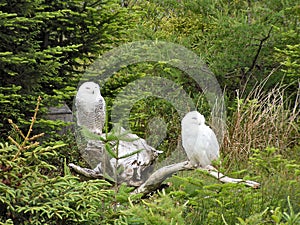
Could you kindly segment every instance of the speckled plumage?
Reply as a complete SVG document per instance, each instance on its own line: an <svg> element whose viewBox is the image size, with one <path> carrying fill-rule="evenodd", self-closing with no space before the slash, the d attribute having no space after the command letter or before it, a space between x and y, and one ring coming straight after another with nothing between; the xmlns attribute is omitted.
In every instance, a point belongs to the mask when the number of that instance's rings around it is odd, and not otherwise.
<svg viewBox="0 0 300 225"><path fill-rule="evenodd" d="M84 82L79 88L76 97L75 105L76 107L76 111L77 125L87 128L91 132L98 134L102 134L102 130L104 126L105 122L105 99L101 96L100 89L99 85L93 82Z"/></svg>

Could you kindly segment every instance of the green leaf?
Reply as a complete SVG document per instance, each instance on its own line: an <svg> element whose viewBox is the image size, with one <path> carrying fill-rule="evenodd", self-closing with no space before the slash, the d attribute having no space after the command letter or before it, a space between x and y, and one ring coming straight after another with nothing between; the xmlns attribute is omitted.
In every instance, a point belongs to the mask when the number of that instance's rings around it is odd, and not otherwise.
<svg viewBox="0 0 300 225"><path fill-rule="evenodd" d="M139 153L145 149L139 149L141 150L137 150L130 153L126 154L122 156L119 156L118 159L128 158L129 157L138 153Z"/></svg>
<svg viewBox="0 0 300 225"><path fill-rule="evenodd" d="M112 158L118 158L117 154L114 152L113 147L112 149L109 143L106 143L105 146L106 151L107 151Z"/></svg>

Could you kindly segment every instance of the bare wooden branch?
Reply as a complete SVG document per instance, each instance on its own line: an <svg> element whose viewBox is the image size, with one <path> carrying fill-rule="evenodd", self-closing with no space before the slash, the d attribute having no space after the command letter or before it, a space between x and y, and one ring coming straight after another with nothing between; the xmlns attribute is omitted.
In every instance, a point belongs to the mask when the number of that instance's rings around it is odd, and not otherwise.
<svg viewBox="0 0 300 225"><path fill-rule="evenodd" d="M83 150L81 151L84 157L94 169L83 168L72 163L68 166L79 174L89 178L100 179L105 179L118 185L123 183L136 188L132 193L141 193L146 194L151 192L157 190L166 179L179 171L197 169L203 170L220 181L226 183L242 183L253 188L259 188L259 183L252 181L245 181L241 179L232 178L228 177L221 173L215 168L213 166L209 165L204 168L198 167L189 161L185 161L165 166L153 172L155 162L160 152L147 144L145 140L134 134L128 133L123 127L117 127L112 134L102 134L101 137L105 140L89 140L82 146ZM110 157L107 153L105 138L106 136L111 138L109 147L112 152ZM117 143L116 141L117 135L120 139Z"/></svg>
<svg viewBox="0 0 300 225"><path fill-rule="evenodd" d="M270 37L271 33L273 29L273 28L272 26L269 30L267 35L261 39L257 50L251 65L247 73L250 74L256 65L259 55L261 52L262 48L264 44Z"/></svg>
<svg viewBox="0 0 300 225"><path fill-rule="evenodd" d="M152 174L141 186L136 189L133 193L145 193L145 194L155 190L160 186L162 182L175 173L179 171L192 169L194 167L188 162L190 161L186 161L166 166L159 169Z"/></svg>
<svg viewBox="0 0 300 225"><path fill-rule="evenodd" d="M88 178L104 179L104 178L103 174L98 171L94 169L94 170L86 168L83 168L72 163L70 163L69 166L71 168L77 173L82 175Z"/></svg>
<svg viewBox="0 0 300 225"><path fill-rule="evenodd" d="M206 171L212 176L224 183L242 183L255 189L260 187L260 184L254 181L240 179L232 178L228 177L221 173L215 168L213 166L209 165L204 168L200 167L194 167L189 161L185 161L179 163L166 166L161 168L153 173L148 179L148 180L135 190L133 193L145 193L145 194L155 190L159 187L164 180L171 176L175 173L179 171L185 170L198 169Z"/></svg>
<svg viewBox="0 0 300 225"><path fill-rule="evenodd" d="M220 181L224 183L242 183L255 189L260 187L260 184L254 181L246 180L241 179L231 178L219 172L217 169L210 165L209 165L205 168L199 168L205 170L212 176L216 178Z"/></svg>
<svg viewBox="0 0 300 225"><path fill-rule="evenodd" d="M199 167L195 167L188 161L178 163L169 165L161 168L151 174L149 178L132 192L133 194L140 193L146 194L156 190L167 178L172 176L175 172L186 170L199 169L208 172L208 174L215 178L221 182L226 183L240 183L245 185L256 189L260 187L260 184L254 181L234 178L229 177L221 173L214 167L210 165L204 168ZM68 165L78 173L90 178L104 179L103 175L96 167L94 170L80 167L72 163ZM137 185L131 185L129 180L128 185L135 186Z"/></svg>

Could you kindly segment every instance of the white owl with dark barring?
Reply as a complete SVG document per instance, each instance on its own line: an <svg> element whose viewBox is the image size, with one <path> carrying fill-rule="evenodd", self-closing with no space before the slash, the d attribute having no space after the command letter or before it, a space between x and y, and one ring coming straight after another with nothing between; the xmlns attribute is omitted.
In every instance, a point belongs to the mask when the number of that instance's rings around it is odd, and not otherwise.
<svg viewBox="0 0 300 225"><path fill-rule="evenodd" d="M77 125L87 128L89 131L100 135L104 126L105 122L105 99L101 96L100 89L99 85L93 82L84 82L79 88L76 97L75 105L76 107L76 111Z"/></svg>
<svg viewBox="0 0 300 225"><path fill-rule="evenodd" d="M212 129L205 124L205 119L203 115L196 111L193 111L186 114L181 123L182 129L182 144L185 151L192 165L197 166L205 167L211 164L212 161L219 158L219 145L215 134Z"/></svg>

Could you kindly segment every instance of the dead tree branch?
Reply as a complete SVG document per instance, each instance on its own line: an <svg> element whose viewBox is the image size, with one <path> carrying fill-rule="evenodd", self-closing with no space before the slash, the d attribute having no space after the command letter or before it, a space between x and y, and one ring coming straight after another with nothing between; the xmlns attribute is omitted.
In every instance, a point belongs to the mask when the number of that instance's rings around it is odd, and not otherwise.
<svg viewBox="0 0 300 225"><path fill-rule="evenodd" d="M210 175L218 180L223 183L240 183L245 185L256 189L260 187L260 184L254 181L240 179L234 178L229 177L219 172L217 169L210 165L205 168L198 167L196 168L188 161L178 163L174 164L163 167L151 174L149 178L132 192L133 194L140 193L146 194L156 190L167 178L172 176L174 173L185 170L199 169L205 171ZM81 167L71 163L69 166L76 172L86 177L91 178L103 179L104 175L98 172L100 171L96 168L93 170Z"/></svg>
<svg viewBox="0 0 300 225"><path fill-rule="evenodd" d="M259 45L251 65L248 71L248 74L250 74L253 70L255 67L257 63L258 58L263 46L265 41L267 41L270 37L270 35L272 31L273 27L272 26L268 32L267 36L263 37L260 41Z"/></svg>

